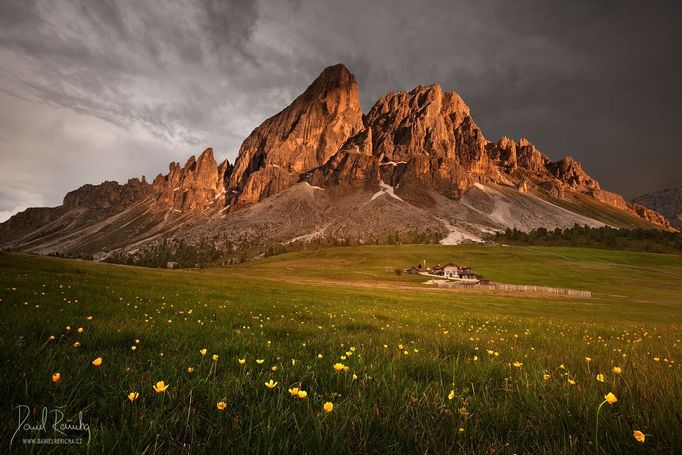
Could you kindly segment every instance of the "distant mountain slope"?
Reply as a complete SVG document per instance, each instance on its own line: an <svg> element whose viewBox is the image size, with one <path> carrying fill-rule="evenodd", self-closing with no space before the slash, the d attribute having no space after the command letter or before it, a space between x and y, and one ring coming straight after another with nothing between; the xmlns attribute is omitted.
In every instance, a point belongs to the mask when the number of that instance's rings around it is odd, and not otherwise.
<svg viewBox="0 0 682 455"><path fill-rule="evenodd" d="M521 229L568 227L576 224L673 229L664 216L642 205L626 202L620 195L606 191L571 156L553 162L526 139L488 141L472 117L469 108L456 92L444 92L439 85L421 85L410 91L390 93L379 99L366 116L362 113L356 79L343 64L327 68L290 106L262 123L244 141L234 164L216 162L211 148L184 163L170 163L168 174L159 174L150 185L145 179L132 179L123 185L113 182L84 186L67 194L61 207L29 209L0 224L0 246L39 253L91 254L100 259L112 254L143 252L169 240L235 250L292 242L347 239L359 242L377 241L400 234L416 241L440 239L446 243L480 239L484 234L511 227Z"/></svg>
<svg viewBox="0 0 682 455"><path fill-rule="evenodd" d="M671 224L679 229L682 229L682 188L678 187L673 187L659 191L646 194L633 199L634 202L662 214L669 220Z"/></svg>

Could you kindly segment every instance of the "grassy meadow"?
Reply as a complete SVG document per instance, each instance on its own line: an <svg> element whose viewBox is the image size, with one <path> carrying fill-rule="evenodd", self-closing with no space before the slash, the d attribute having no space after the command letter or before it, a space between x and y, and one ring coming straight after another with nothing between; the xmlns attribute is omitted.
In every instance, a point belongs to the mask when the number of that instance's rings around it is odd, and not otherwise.
<svg viewBox="0 0 682 455"><path fill-rule="evenodd" d="M18 405L30 410L26 421L36 425L43 409L61 409L65 419L78 419L79 412L91 431L63 430L70 437L83 437L92 453L486 453L681 453L682 445L682 256L572 248L405 245L331 248L297 252L223 268L192 270L157 270L15 254L0 255L0 328L1 373L0 447L20 453L56 453L84 451L85 446L26 444L25 438L65 437L49 429L18 429ZM421 284L425 278L386 272L425 261L429 264L451 262L469 264L485 278L511 283L533 284L591 290L594 297L587 299L466 289L434 289ZM633 436L635 429L645 435L642 443ZM612 404L604 400L609 392L618 400Z"/></svg>

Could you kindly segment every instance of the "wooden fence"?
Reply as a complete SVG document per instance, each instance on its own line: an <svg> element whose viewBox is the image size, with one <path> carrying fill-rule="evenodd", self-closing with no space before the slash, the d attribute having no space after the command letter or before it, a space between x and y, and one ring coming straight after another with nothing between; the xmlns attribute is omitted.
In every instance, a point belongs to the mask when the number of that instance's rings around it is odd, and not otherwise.
<svg viewBox="0 0 682 455"><path fill-rule="evenodd" d="M489 283L472 285L455 282L444 281L437 282L438 287L445 288L468 287L474 287L488 289L505 291L528 292L545 293L549 294L562 295L574 297L580 297L591 298L592 294L591 291L587 291L543 286L510 284L493 282Z"/></svg>

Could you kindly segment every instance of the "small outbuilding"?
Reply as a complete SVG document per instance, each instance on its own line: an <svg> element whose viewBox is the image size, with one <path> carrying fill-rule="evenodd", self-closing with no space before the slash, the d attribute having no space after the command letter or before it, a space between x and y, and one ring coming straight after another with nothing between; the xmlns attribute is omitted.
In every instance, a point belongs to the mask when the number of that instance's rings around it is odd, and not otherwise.
<svg viewBox="0 0 682 455"><path fill-rule="evenodd" d="M176 262L167 262L166 267L166 268L171 269L177 269L179 268L179 264Z"/></svg>

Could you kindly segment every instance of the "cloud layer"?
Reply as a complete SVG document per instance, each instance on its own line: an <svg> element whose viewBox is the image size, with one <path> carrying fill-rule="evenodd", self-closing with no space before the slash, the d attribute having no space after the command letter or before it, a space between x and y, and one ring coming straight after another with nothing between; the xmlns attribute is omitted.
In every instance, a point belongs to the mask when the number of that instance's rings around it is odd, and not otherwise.
<svg viewBox="0 0 682 455"><path fill-rule="evenodd" d="M234 160L241 142L258 123L285 107L326 66L343 61L358 77L364 109L388 91L409 89L420 83L440 82L446 90L457 90L469 104L477 121L489 138L527 136L554 159L570 153L606 187L629 196L681 183L682 156L676 143L681 101L678 25L682 9L673 2L597 2L491 1L487 2L417 1L216 1L71 1L4 0L0 8L0 220L30 205L58 205L64 193L83 184L159 173L171 159L181 161L211 145L219 156Z"/></svg>

